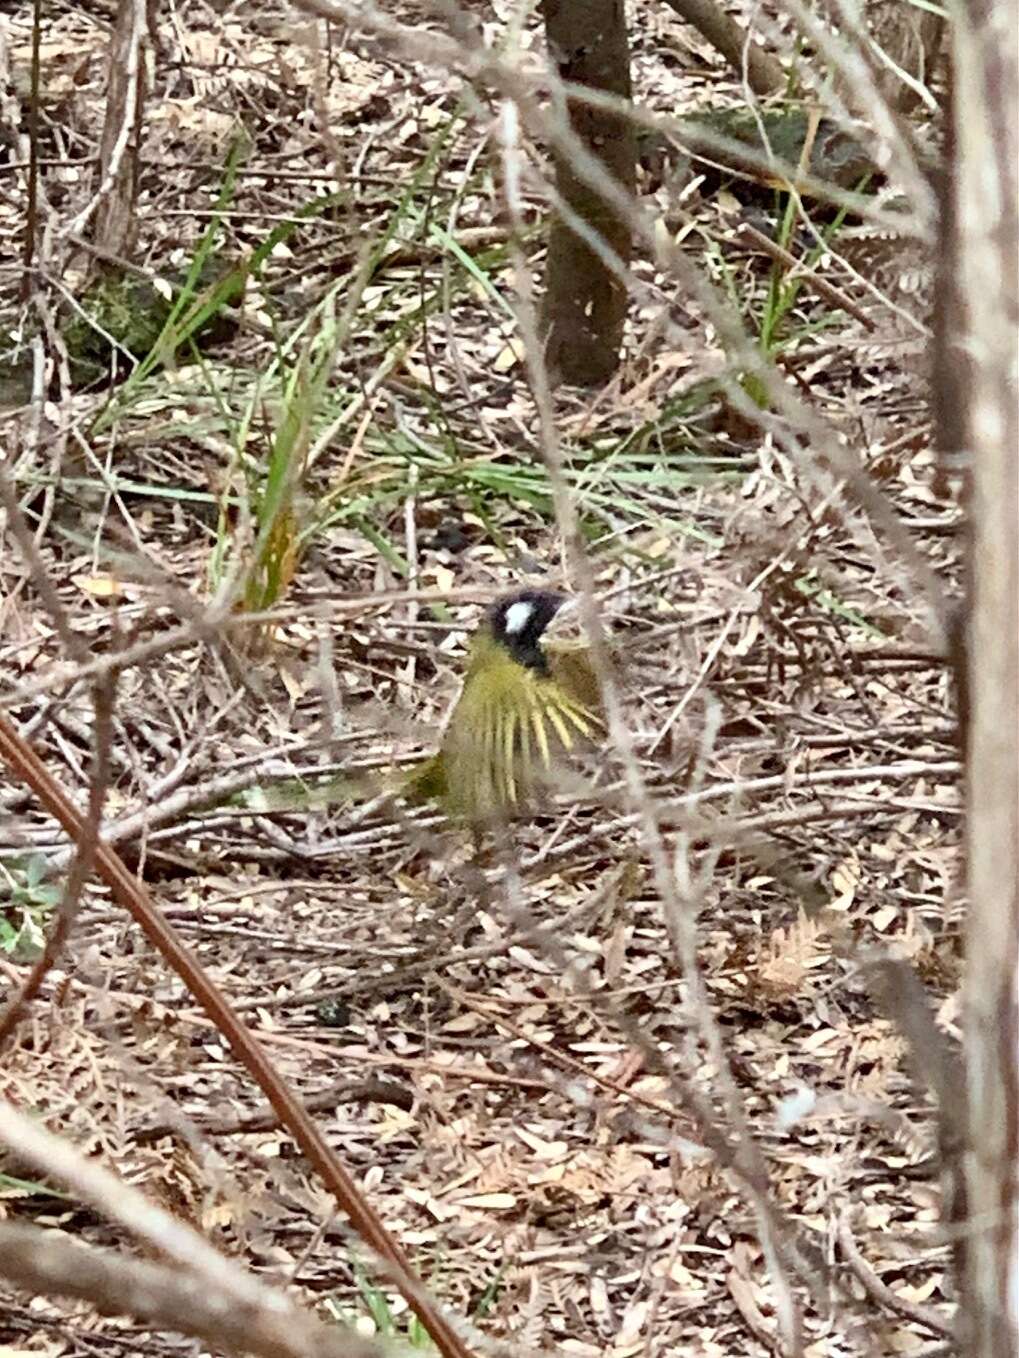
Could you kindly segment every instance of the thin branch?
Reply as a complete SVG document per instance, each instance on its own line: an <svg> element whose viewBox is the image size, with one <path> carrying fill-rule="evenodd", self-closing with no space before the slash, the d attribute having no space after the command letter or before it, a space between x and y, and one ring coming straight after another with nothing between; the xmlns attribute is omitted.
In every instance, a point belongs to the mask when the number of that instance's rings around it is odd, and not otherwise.
<svg viewBox="0 0 1019 1358"><path fill-rule="evenodd" d="M612 743L623 764L627 792L633 806L669 931L687 982L692 1013L715 1070L734 1134L724 1133L705 1103L698 1110L690 1081L684 1082L688 1106L698 1111L701 1135L710 1146L714 1140L741 1181L756 1218L759 1236L775 1290L776 1308L783 1339L790 1354L802 1354L802 1315L786 1269L784 1245L787 1237L768 1194L767 1165L752 1135L708 996L698 961L692 900L682 899L660 823L640 769L611 662L605 630L595 602L594 575L584 547L576 506L563 474L562 450L552 404L550 382L538 333L531 272L519 244L523 221L517 188L519 184L518 105L510 98L503 105L502 132L505 193L509 218L515 229L509 247L517 288L517 322L524 346L528 375L538 413L542 456L553 492L553 502L568 561L578 585L580 617L590 642ZM656 1045L639 1030L629 1036L642 1038L642 1046L662 1065L665 1059Z"/></svg>
<svg viewBox="0 0 1019 1358"><path fill-rule="evenodd" d="M878 327L875 321L844 293L819 275L788 251L745 221L739 226L736 234L791 272L791 276L801 281L833 306L856 318L868 331L876 331Z"/></svg>
<svg viewBox="0 0 1019 1358"><path fill-rule="evenodd" d="M44 947L19 993L12 998L0 1016L0 1047L7 1040L29 1003L39 992L46 975L59 958L73 925L84 885L92 873L104 802L110 778L115 679L111 676L96 684L93 695L95 712L93 762L87 812L55 919Z"/></svg>
<svg viewBox="0 0 1019 1358"><path fill-rule="evenodd" d="M949 1338L955 1335L955 1326L932 1308L921 1306L898 1295L880 1279L861 1254L856 1244L847 1217L843 1215L838 1222L838 1238L841 1252L846 1262L871 1299L884 1308L937 1335Z"/></svg>

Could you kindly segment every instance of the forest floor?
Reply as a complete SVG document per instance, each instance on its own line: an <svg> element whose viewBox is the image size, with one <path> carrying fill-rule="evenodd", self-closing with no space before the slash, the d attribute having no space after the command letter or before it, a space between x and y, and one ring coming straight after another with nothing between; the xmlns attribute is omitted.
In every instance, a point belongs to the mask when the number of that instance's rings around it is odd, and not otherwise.
<svg viewBox="0 0 1019 1358"><path fill-rule="evenodd" d="M775 319L768 355L880 495L884 518L830 473L822 444L802 441L802 455L739 416L718 384L726 359L703 309L639 250L625 364L604 391L554 393L563 470L618 649L623 710L657 832L623 791L624 755L609 750L597 792L517 825L483 863L439 816L344 796L350 770L385 769L434 748L481 604L514 585L564 579L563 539L511 310L517 280L502 210L495 105L369 37L316 44L316 22L276 0L224 7L183 1L161 16L143 132L136 263L160 279L184 272L218 213L220 249L244 257L289 221L247 292L239 328L198 362L157 365L140 380L59 393L43 414L0 409L8 454L45 566L75 633L95 657L171 637L243 558L255 531L224 497L252 505L288 415L313 388L310 449L291 517L293 577L263 632L190 639L125 669L117 686L106 833L148 881L160 909L250 1023L439 1299L505 1353L751 1357L781 1351L777 1291L747 1187L707 1144L701 1110L732 1144L738 1115L765 1157L770 1203L808 1254L808 1283L789 1269L810 1357L940 1353L952 1306L931 1100L894 1025L871 997L868 967L878 957L907 960L928 988L941 1031L955 1042L960 954L960 787L950 678L932 619L958 587L959 493L934 458L922 361L928 315L912 280L931 263L904 230L879 281L872 261L853 273L851 223L812 268L854 300L853 316L805 285L776 319L772 265L736 238L746 216L765 230L776 200L678 168L640 201L735 305L754 340ZM271 1125L245 1126L263 1100L197 1005L101 886L87 887L67 950L3 1056L4 1094L203 1230L220 1248L323 1314L362 1321L383 1303L405 1336L407 1315L287 1137ZM35 584L10 543L0 566L2 705L81 804L87 799L94 704ZM112 7L89 0L54 8L42 44L45 228L59 233L89 199ZM60 833L10 779L0 801L4 974L17 983L62 879ZM738 84L666 7L644 6L632 17L636 98L670 115L743 99ZM81 1306L7 1292L0 1327L5 1352L63 1355L198 1353L196 1345ZM0 1162L2 1212L124 1249L127 1236L15 1164ZM6 176L0 200L1 257L20 258L25 176ZM31 5L2 21L17 91L29 66ZM52 298L77 295L90 260L64 240ZM525 181L525 257L541 278L541 198ZM1 266L2 329L19 324L18 267ZM696 920L696 973L682 957L683 924ZM57 428L69 430L59 477L53 475ZM673 880L664 900L654 846ZM223 170L243 128L236 175Z"/></svg>

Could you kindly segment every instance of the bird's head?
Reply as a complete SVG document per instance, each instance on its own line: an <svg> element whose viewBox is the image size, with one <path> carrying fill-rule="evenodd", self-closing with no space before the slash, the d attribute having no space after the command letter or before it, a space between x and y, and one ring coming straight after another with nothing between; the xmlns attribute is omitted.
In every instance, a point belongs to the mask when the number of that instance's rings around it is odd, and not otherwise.
<svg viewBox="0 0 1019 1358"><path fill-rule="evenodd" d="M562 622L575 612L576 604L564 594L552 590L522 589L505 596L494 604L487 615L487 624L493 641L505 648L516 661L527 669L546 675L549 667L545 646L560 629Z"/></svg>

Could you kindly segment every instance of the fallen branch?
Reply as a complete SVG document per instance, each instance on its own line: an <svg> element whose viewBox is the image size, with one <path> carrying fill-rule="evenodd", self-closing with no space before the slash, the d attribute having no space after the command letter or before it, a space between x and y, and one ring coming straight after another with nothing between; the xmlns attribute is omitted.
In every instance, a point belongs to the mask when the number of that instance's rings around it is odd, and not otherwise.
<svg viewBox="0 0 1019 1358"><path fill-rule="evenodd" d="M0 1223L0 1272L17 1285L39 1295L72 1297L92 1304L103 1314L128 1314L146 1324L187 1334L214 1348L265 1358L382 1358L382 1348L337 1326L327 1325L293 1305L283 1294L254 1281L233 1265L229 1265L244 1282L244 1288L233 1290L220 1279L214 1288L200 1272L132 1258L124 1254L91 1248L59 1232L15 1223Z"/></svg>

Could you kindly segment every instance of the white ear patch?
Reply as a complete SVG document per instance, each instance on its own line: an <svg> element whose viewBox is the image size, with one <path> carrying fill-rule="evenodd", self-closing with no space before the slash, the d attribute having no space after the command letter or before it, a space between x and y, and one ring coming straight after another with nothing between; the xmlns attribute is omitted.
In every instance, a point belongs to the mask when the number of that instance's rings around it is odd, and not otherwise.
<svg viewBox="0 0 1019 1358"><path fill-rule="evenodd" d="M520 633L525 629L533 614L534 608L532 603L524 601L517 601L508 607L505 614L504 629L507 635L513 636Z"/></svg>

